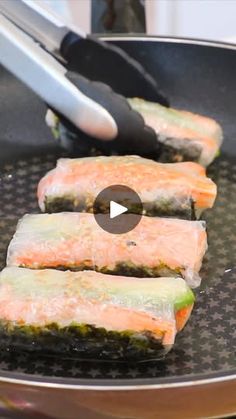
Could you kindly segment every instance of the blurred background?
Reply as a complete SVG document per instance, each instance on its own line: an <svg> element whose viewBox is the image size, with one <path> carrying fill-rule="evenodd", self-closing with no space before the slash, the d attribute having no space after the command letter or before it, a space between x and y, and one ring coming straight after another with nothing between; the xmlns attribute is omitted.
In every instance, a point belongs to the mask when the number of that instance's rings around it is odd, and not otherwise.
<svg viewBox="0 0 236 419"><path fill-rule="evenodd" d="M50 10L57 14L61 15L69 21L77 25L86 32L101 33L146 33L150 35L160 35L203 39L218 40L227 42L236 43L236 0L24 0L29 3L33 3Z"/></svg>

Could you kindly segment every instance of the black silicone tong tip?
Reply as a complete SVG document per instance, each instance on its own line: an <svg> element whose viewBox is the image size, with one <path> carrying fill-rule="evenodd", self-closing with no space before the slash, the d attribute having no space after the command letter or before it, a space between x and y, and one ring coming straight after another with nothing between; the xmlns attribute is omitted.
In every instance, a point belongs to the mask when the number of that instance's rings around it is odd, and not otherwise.
<svg viewBox="0 0 236 419"><path fill-rule="evenodd" d="M153 77L147 73L143 66L131 57L120 48L102 41L94 37L80 38L76 35L72 33L68 33L64 39L61 46L61 54L67 62L69 70L78 72L85 77L92 80L98 80L109 85L114 91L126 97L140 97L150 101L155 101L165 106L169 106L168 100L162 93Z"/></svg>
<svg viewBox="0 0 236 419"><path fill-rule="evenodd" d="M94 149L98 150L104 154L136 154L144 156L158 156L160 151L160 146L155 131L146 126L141 115L132 109L126 99L122 96L116 93L104 83L91 81L81 76L74 72L68 72L66 76L78 89L88 97L94 100L106 109L113 116L118 128L118 135L115 140L109 141L105 141L97 140L84 134L84 133L77 129L60 115L59 116L60 121L66 129L68 134L67 138L72 140L66 146L74 151L76 148L81 151L84 150L85 154ZM92 121L87 122L92 124Z"/></svg>

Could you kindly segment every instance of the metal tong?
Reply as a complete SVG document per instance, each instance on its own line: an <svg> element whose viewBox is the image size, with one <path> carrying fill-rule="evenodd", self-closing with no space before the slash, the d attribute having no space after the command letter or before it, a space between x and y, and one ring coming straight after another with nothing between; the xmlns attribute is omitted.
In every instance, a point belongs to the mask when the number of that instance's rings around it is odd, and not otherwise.
<svg viewBox="0 0 236 419"><path fill-rule="evenodd" d="M69 125L73 130L76 126L77 133L76 138L83 134L89 139L96 139L112 142L112 148L123 152L145 154L156 152L158 145L155 132L145 125L141 115L131 109L125 98L115 93L104 83L90 81L77 73L68 71L65 65L66 60L61 55L61 51L68 51L71 44L74 52L74 42L80 43L81 34L76 33L73 27L73 32L53 17L40 14L20 0L0 0L0 60L3 65L28 86L48 104L65 122L69 121Z"/></svg>

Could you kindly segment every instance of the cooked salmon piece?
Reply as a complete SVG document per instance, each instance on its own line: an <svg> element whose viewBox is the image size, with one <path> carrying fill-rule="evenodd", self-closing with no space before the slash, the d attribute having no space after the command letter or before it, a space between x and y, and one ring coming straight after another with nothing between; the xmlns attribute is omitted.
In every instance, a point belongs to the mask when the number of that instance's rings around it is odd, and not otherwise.
<svg viewBox="0 0 236 419"><path fill-rule="evenodd" d="M105 231L98 225L93 214L85 213L58 213L54 214L38 214L26 215L19 221L16 232L8 248L7 265L24 267L36 269L46 268L67 269L76 270L91 269L99 272L143 277L170 276L181 275L193 287L198 286L200 282L199 271L201 267L203 257L207 248L207 237L205 227L205 222L143 216L134 229L126 233L120 234L112 234ZM133 214L123 215L123 222L132 225ZM107 215L99 214L102 219ZM106 224L103 219L101 225Z"/></svg>
<svg viewBox="0 0 236 419"><path fill-rule="evenodd" d="M156 103L150 102L137 98L133 98L128 100L132 108L140 113L143 117L146 124L154 129L157 135L158 141L164 145L160 159L168 162L173 161L182 161L186 160L198 162L204 166L208 166L212 162L219 152L223 139L223 134L221 126L213 119L187 111L174 109L165 107Z"/></svg>
<svg viewBox="0 0 236 419"><path fill-rule="evenodd" d="M94 157L73 159L59 159L56 168L47 173L40 181L38 187L38 198L40 209L44 212L77 211L94 212L94 202L99 193L106 188L116 185L124 185L135 191L140 197L143 207L142 211L145 215L191 219L198 218L203 210L213 206L217 192L215 183L206 176L205 168L193 162L165 164L135 156L106 156ZM119 203L129 207L129 212L140 212L140 207L135 206L135 202L128 202L121 196ZM102 202L98 212L104 212L104 206Z"/></svg>
<svg viewBox="0 0 236 419"><path fill-rule="evenodd" d="M167 278L129 278L121 276L106 275L92 271L84 271L78 272L50 270L35 270L12 267L3 269L0 275L0 348L4 347L31 351L39 351L47 353L60 353L65 356L113 359L158 359L171 349L177 332L183 328L189 317L194 303L194 295L183 279L171 277Z"/></svg>

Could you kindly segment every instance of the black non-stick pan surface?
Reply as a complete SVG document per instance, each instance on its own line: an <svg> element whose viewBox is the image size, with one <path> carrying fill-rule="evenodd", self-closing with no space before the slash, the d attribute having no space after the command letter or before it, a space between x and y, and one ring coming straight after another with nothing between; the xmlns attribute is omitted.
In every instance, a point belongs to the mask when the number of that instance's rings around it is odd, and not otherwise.
<svg viewBox="0 0 236 419"><path fill-rule="evenodd" d="M174 40L140 39L115 39L115 44L120 46L143 64L157 80L169 97L171 105L200 113L214 118L222 124L225 138L220 157L210 167L208 173L218 185L218 196L214 209L203 214L208 223L209 249L205 258L202 270L202 286L197 292L197 301L191 317L184 331L178 335L173 349L163 361L151 361L133 365L129 364L89 361L77 361L44 356L34 356L23 353L18 354L0 353L0 377L5 378L21 378L25 380L69 384L126 386L140 384L160 384L190 382L205 379L211 381L236 377L236 359L235 355L236 339L236 271L234 270L236 254L236 48L212 45L206 43L202 45ZM61 151L44 123L45 106L38 98L11 75L0 68L0 259L0 266L4 267L7 246L14 232L17 221L25 212L39 212L36 197L36 187L41 176L54 166ZM129 96L129 80L124 79L124 83Z"/></svg>

